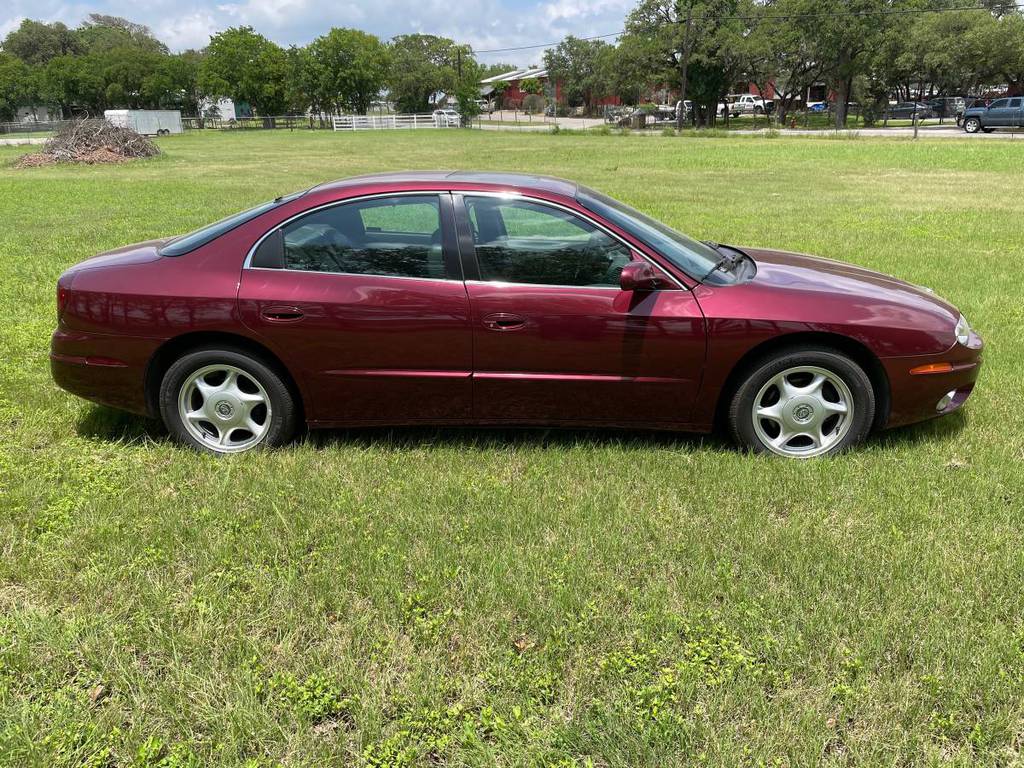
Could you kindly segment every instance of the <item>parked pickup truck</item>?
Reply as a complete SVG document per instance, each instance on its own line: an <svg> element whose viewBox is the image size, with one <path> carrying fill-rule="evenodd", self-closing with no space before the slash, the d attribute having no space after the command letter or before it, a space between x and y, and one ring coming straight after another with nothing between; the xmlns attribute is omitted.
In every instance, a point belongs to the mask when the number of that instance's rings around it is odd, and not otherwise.
<svg viewBox="0 0 1024 768"><path fill-rule="evenodd" d="M737 117L742 114L752 114L759 115L771 111L771 102L751 94L734 94L726 96L724 103L718 104L718 112L724 118L727 112L732 117Z"/></svg>
<svg viewBox="0 0 1024 768"><path fill-rule="evenodd" d="M962 119L963 128L968 133L976 133L980 131L988 133L999 127L1024 127L1024 99L1020 97L1010 97L993 100L987 107L982 104L973 105L964 111Z"/></svg>

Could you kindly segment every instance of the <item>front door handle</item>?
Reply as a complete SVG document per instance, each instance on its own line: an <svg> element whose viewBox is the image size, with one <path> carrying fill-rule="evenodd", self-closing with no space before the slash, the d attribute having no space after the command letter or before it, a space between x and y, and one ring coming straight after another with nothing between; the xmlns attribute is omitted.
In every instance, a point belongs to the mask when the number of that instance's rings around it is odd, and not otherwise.
<svg viewBox="0 0 1024 768"><path fill-rule="evenodd" d="M483 324L487 329L498 331L509 331L521 329L525 326L526 320L522 316L506 313L496 313L483 317Z"/></svg>
<svg viewBox="0 0 1024 768"><path fill-rule="evenodd" d="M271 306L263 309L261 314L264 319L274 322L294 322L302 319L304 315L300 308L292 306Z"/></svg>

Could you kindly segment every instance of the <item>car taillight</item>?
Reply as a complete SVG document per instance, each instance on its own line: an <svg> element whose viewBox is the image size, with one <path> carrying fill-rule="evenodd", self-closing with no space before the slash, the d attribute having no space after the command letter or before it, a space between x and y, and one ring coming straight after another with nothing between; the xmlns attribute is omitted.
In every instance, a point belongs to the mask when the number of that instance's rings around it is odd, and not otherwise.
<svg viewBox="0 0 1024 768"><path fill-rule="evenodd" d="M70 299L71 291L70 287L62 284L58 283L57 290L57 319L59 323Z"/></svg>

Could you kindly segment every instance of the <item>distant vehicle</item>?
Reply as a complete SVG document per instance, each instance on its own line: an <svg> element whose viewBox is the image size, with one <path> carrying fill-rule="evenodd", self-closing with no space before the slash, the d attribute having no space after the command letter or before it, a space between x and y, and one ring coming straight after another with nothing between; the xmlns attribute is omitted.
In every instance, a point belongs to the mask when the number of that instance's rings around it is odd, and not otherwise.
<svg viewBox="0 0 1024 768"><path fill-rule="evenodd" d="M119 109L115 110L105 110L104 117L107 121L116 126L129 128L143 135L159 136L182 133L181 111L175 110L140 110Z"/></svg>
<svg viewBox="0 0 1024 768"><path fill-rule="evenodd" d="M312 428L438 424L653 428L706 432L721 422L744 449L792 458L832 455L851 447L872 431L954 413L970 398L981 364L983 342L956 307L922 287L853 265L789 252L700 242L577 182L527 174L416 171L351 178L282 197L186 235L129 245L70 267L56 281L56 322L49 357L53 378L65 390L112 407L161 417L173 437L197 449L223 454L286 443L304 421ZM763 464L749 471L771 473Z"/></svg>
<svg viewBox="0 0 1024 768"><path fill-rule="evenodd" d="M965 108L965 100L961 97L936 97L925 102L933 111L938 117L950 117L956 115L961 115Z"/></svg>
<svg viewBox="0 0 1024 768"><path fill-rule="evenodd" d="M437 109L433 111L432 115L437 127L460 127L461 123L461 117L457 111L449 108Z"/></svg>
<svg viewBox="0 0 1024 768"><path fill-rule="evenodd" d="M737 117L742 114L760 115L770 111L769 102L760 97L750 94L734 94L726 96L725 103L718 104L718 112L723 118L727 113L733 117Z"/></svg>
<svg viewBox="0 0 1024 768"><path fill-rule="evenodd" d="M1024 127L1024 98L1020 97L998 98L986 106L982 104L974 105L964 111L962 122L964 130L968 133L976 133L980 131L989 133L998 127Z"/></svg>
<svg viewBox="0 0 1024 768"><path fill-rule="evenodd" d="M482 113L489 114L493 112L494 108L493 103L488 101L484 99L477 99L473 101L477 106L481 114Z"/></svg>
<svg viewBox="0 0 1024 768"><path fill-rule="evenodd" d="M828 102L824 101L817 102L809 102L807 106L807 111L814 113L823 113L828 111L830 106Z"/></svg>
<svg viewBox="0 0 1024 768"><path fill-rule="evenodd" d="M675 108L669 105L658 105L654 111L648 113L648 125L657 124L672 123L676 121L676 112Z"/></svg>
<svg viewBox="0 0 1024 768"><path fill-rule="evenodd" d="M614 107L606 110L605 117L605 122L614 125L618 125L621 119L625 116L629 115L631 111L627 108L623 107Z"/></svg>
<svg viewBox="0 0 1024 768"><path fill-rule="evenodd" d="M925 103L917 102L900 102L887 108L885 115L888 119L913 119L916 114L918 120L928 119L936 117L934 110Z"/></svg>
<svg viewBox="0 0 1024 768"><path fill-rule="evenodd" d="M690 99L684 101L677 101L675 107L675 118L678 120L681 108L683 111L683 121L689 120L693 112L693 103Z"/></svg>

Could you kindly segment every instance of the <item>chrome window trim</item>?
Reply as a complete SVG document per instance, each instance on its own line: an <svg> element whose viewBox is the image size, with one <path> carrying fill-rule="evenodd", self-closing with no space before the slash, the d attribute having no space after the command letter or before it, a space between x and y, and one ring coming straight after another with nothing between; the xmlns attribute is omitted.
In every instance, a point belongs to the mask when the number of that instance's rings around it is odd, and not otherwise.
<svg viewBox="0 0 1024 768"><path fill-rule="evenodd" d="M450 284L460 284L466 281L453 278L420 277L397 275L384 275L368 273L354 273L331 271L305 270L285 268L257 267L248 266L244 268L250 271L261 271L277 273L283 272L308 275L335 275L340 276L406 280L436 282Z"/></svg>
<svg viewBox="0 0 1024 768"><path fill-rule="evenodd" d="M242 266L243 270L257 269L264 271L314 274L360 276L410 280L425 280L448 283L457 282L483 284L532 285L570 289L574 288L622 290L613 286L581 286L520 283L505 281L462 280L446 278L424 278L396 275L370 275L363 273L323 272L282 268L251 267L251 263L254 253L270 234L298 219L324 209L371 199L405 196L430 196L459 194L463 197L495 197L521 200L558 209L579 218L610 237L651 264L649 257L616 233L593 219L566 205L515 191L467 190L459 189L429 189L385 192L362 195L329 202L296 213L268 230L260 236L248 252ZM664 274L680 289L686 291L691 290L669 272L654 262L655 267Z"/></svg>

